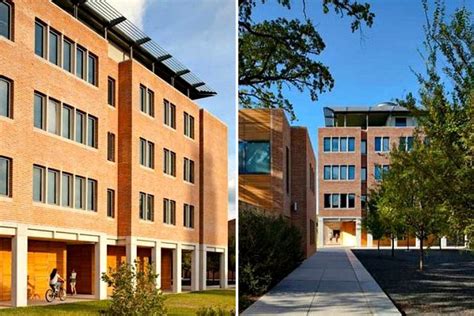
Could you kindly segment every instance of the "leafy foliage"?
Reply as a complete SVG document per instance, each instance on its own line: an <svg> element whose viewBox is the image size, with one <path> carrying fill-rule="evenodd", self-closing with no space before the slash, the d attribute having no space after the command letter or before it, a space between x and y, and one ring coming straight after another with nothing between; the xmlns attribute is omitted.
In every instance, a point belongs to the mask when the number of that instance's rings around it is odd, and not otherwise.
<svg viewBox="0 0 474 316"><path fill-rule="evenodd" d="M153 266L147 264L141 269L137 270L135 265L122 263L116 271L110 271L109 274L103 273L102 280L113 287L112 299L106 314L115 316L126 315L138 316L151 315L166 315L165 298L161 290L156 288L156 278L159 276L153 272Z"/></svg>
<svg viewBox="0 0 474 316"><path fill-rule="evenodd" d="M292 120L296 118L291 103L284 95L284 88L295 88L301 92L308 91L312 101L316 101L319 94L331 90L334 85L334 80L327 66L315 59L325 48L325 43L317 31L313 22L305 16L305 20L280 18L255 23L252 19L252 12L258 2L265 4L268 0L239 0L239 97L240 105L245 108L284 108L291 116ZM352 32L361 28L361 21L370 27L373 23L374 15L370 10L370 4L361 4L356 1L348 0L323 0L323 12L327 14L332 6L336 14L351 16L353 20L351 26ZM291 10L292 0L275 0L283 7Z"/></svg>
<svg viewBox="0 0 474 316"><path fill-rule="evenodd" d="M235 315L235 312L233 311L228 311L219 307L203 307L205 308L200 308L196 313L197 316L231 316Z"/></svg>

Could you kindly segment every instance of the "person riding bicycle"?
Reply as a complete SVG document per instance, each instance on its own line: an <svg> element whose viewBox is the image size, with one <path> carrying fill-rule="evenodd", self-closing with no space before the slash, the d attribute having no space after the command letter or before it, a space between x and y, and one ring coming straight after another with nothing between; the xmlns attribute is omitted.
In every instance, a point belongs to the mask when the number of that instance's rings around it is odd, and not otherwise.
<svg viewBox="0 0 474 316"><path fill-rule="evenodd" d="M61 286L61 285L64 281L58 273L56 268L54 268L51 273L50 275L49 284L53 291L57 292Z"/></svg>

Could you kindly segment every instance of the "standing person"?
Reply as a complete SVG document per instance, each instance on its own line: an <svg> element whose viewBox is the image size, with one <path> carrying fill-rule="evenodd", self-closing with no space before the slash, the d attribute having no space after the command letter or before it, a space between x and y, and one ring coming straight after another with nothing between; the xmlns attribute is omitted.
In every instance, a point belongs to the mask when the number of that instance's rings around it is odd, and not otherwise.
<svg viewBox="0 0 474 316"><path fill-rule="evenodd" d="M61 277L57 271L57 268L54 268L51 273L50 276L49 283L53 291L58 291L60 287L62 282L64 282L64 281Z"/></svg>
<svg viewBox="0 0 474 316"><path fill-rule="evenodd" d="M70 277L70 282L71 294L73 295L77 295L76 284L77 273L76 272L73 268Z"/></svg>

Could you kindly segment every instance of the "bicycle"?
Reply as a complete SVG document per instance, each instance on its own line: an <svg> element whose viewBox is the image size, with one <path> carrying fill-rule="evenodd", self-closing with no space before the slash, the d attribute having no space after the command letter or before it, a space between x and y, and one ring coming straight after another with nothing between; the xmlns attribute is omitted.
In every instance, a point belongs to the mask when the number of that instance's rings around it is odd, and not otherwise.
<svg viewBox="0 0 474 316"><path fill-rule="evenodd" d="M50 303L51 302L57 298L55 297L59 297L60 301L64 301L66 298L66 293L64 288L63 287L63 283L65 282L58 282L60 283L59 290L57 286L54 286L54 290L51 288L48 289L45 293L45 297L46 301Z"/></svg>

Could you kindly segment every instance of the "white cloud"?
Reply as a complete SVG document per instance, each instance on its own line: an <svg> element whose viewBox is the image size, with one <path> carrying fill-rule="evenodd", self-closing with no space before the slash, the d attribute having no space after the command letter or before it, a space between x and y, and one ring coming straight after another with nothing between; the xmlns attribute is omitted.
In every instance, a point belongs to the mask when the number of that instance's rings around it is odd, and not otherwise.
<svg viewBox="0 0 474 316"><path fill-rule="evenodd" d="M138 27L143 30L143 19L145 14L146 8L151 1L149 0L107 0L107 2L124 15L124 16Z"/></svg>

